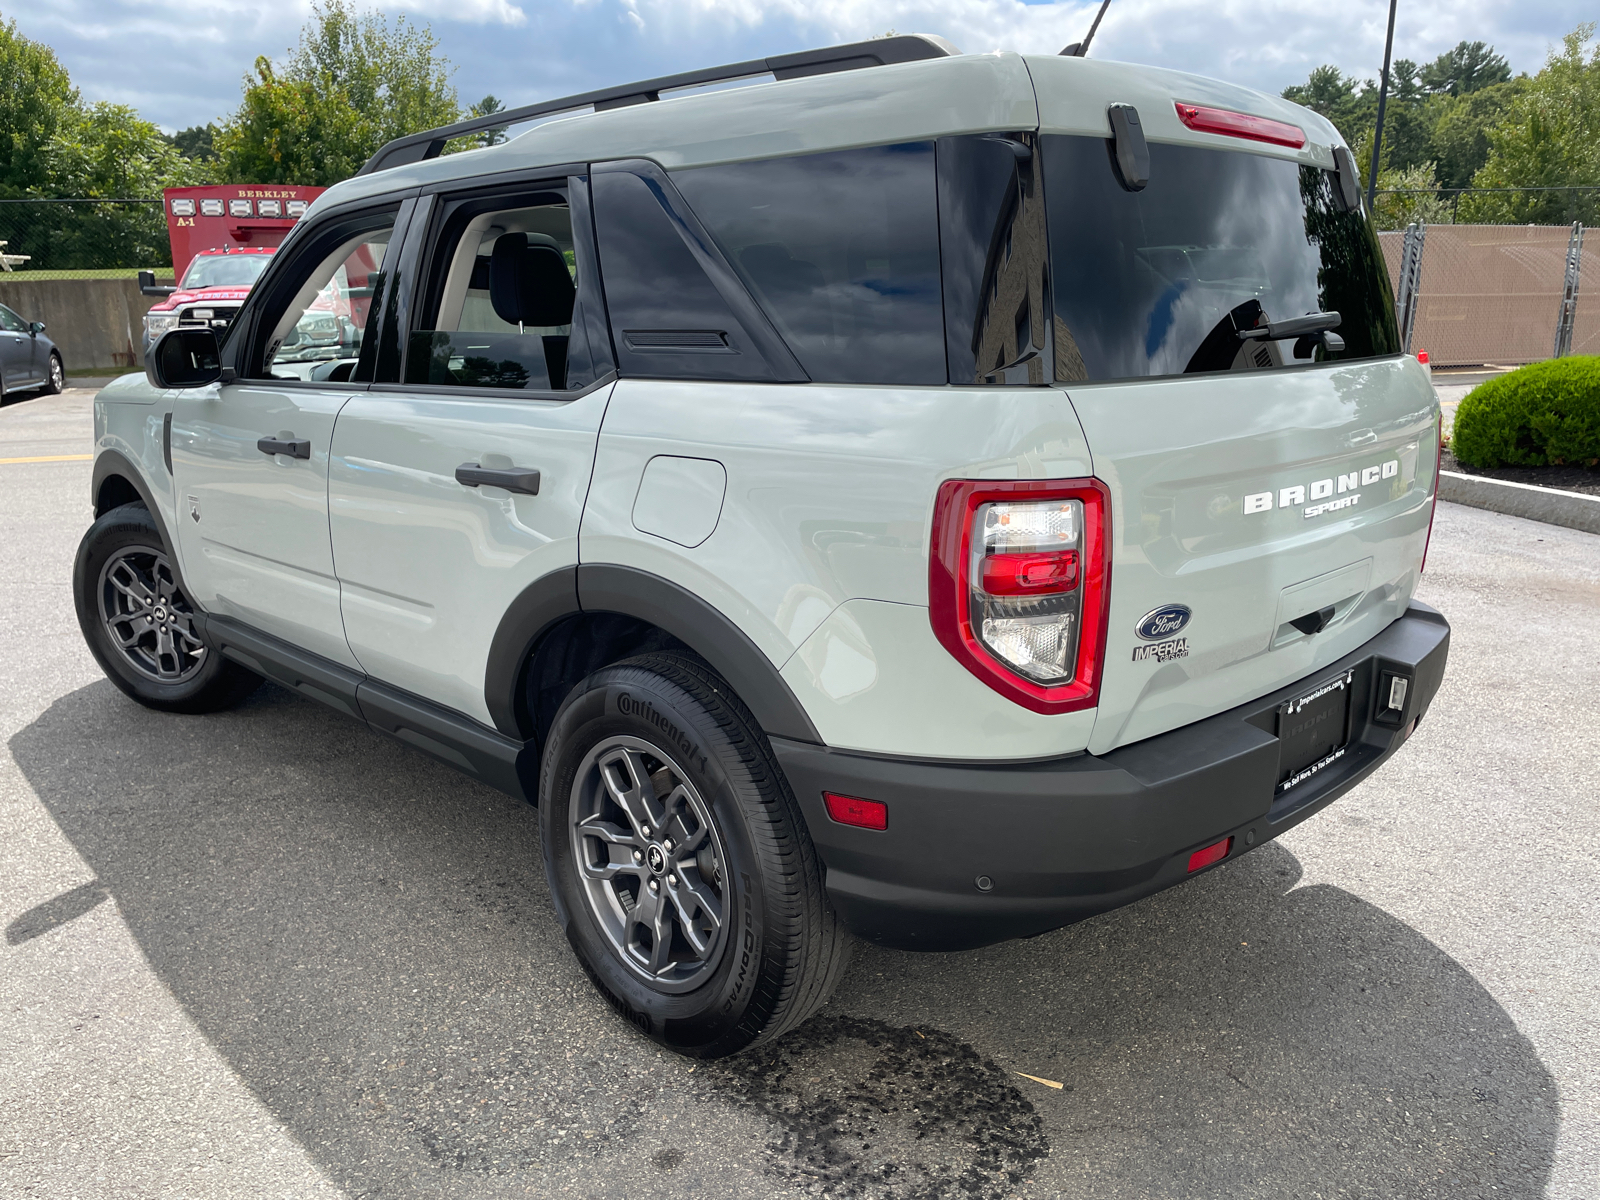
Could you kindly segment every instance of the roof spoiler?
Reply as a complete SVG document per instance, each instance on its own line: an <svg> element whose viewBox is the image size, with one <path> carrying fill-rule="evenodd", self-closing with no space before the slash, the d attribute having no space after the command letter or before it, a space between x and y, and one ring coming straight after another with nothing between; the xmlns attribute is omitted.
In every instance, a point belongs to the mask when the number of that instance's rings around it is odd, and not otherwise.
<svg viewBox="0 0 1600 1200"><path fill-rule="evenodd" d="M945 39L931 35L901 35L736 63L627 84L502 111L395 139L379 149L356 174L362 175L438 157L449 140L539 118L585 108L601 111L657 101L663 91L695 87L771 74L779 81L848 70L959 55L960 51Z"/></svg>

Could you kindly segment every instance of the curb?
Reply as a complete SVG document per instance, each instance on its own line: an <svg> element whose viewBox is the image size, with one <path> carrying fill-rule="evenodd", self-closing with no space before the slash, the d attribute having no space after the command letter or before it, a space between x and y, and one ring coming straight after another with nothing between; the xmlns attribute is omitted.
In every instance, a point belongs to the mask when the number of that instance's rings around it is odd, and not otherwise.
<svg viewBox="0 0 1600 1200"><path fill-rule="evenodd" d="M1438 499L1592 533L1600 534L1600 497L1442 470L1439 476Z"/></svg>

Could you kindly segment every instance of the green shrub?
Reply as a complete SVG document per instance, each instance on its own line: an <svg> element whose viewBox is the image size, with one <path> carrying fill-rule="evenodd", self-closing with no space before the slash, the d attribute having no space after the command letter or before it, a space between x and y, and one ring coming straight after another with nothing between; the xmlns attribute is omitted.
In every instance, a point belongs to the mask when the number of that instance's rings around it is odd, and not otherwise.
<svg viewBox="0 0 1600 1200"><path fill-rule="evenodd" d="M1451 449L1458 462L1476 467L1571 465L1593 468L1600 465L1600 356L1571 356L1526 366L1475 387L1461 402L1455 417Z"/></svg>

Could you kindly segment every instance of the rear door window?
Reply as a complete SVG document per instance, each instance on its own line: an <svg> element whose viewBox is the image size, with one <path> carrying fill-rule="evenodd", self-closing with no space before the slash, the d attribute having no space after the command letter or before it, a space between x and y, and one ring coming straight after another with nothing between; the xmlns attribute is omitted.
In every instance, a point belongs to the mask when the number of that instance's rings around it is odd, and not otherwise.
<svg viewBox="0 0 1600 1200"><path fill-rule="evenodd" d="M555 392L584 388L596 378L597 357L591 353L578 312L584 289L572 211L565 188L455 200L444 204L428 261L426 281L406 343L403 382L457 388ZM608 354L601 354L597 362L609 370Z"/></svg>
<svg viewBox="0 0 1600 1200"><path fill-rule="evenodd" d="M672 173L674 181L783 336L813 382L941 385L946 381L934 145L929 141L688 169Z"/></svg>
<svg viewBox="0 0 1600 1200"><path fill-rule="evenodd" d="M1041 139L1053 282L1055 378L1065 383L1355 360L1399 353L1392 294L1377 237L1363 213L1345 210L1331 171L1250 152L1151 143L1149 184L1139 192L1124 191L1110 162L1105 139L1049 134ZM1336 333L1345 347L1331 354L1311 339L1243 340L1238 331L1317 313L1339 313Z"/></svg>

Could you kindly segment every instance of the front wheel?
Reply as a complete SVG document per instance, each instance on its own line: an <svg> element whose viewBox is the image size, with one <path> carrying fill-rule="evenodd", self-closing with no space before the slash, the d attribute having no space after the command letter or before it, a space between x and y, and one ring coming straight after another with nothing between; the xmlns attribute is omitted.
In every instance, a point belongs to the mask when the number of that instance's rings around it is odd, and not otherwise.
<svg viewBox="0 0 1600 1200"><path fill-rule="evenodd" d="M105 513L85 532L74 566L74 594L78 618L89 648L111 681L133 699L148 707L174 712L201 713L232 707L260 686L260 677L216 654L204 641L195 624L193 607L182 591L158 526L143 504L127 504Z"/></svg>
<svg viewBox="0 0 1600 1200"><path fill-rule="evenodd" d="M52 350L49 357L47 372L44 390L46 394L58 394L63 391L65 384L64 368L60 356Z"/></svg>
<svg viewBox="0 0 1600 1200"><path fill-rule="evenodd" d="M848 962L848 936L827 903L817 857L786 781L748 710L704 663L685 654L650 654L600 670L573 691L554 720L543 759L540 799L544 857L558 916L583 966L608 1000L642 1031L672 1050L698 1057L719 1057L780 1035L803 1021L824 1004Z"/></svg>

